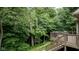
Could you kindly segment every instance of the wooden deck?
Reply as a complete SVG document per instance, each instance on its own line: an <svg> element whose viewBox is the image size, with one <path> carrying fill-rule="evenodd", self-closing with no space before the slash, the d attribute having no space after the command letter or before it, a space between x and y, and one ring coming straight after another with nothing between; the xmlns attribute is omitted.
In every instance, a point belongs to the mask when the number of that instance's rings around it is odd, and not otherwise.
<svg viewBox="0 0 79 59"><path fill-rule="evenodd" d="M52 32L50 36L51 40L55 40L53 41L55 42L50 50L49 48L49 51L56 51L64 47L64 50L66 50L65 46L66 48L66 46L69 47L77 49L79 49L79 35L77 34L67 34L59 33L61 34L57 33L59 35L56 35L55 33L53 34ZM56 36L52 36L54 35L55 34L55 35Z"/></svg>

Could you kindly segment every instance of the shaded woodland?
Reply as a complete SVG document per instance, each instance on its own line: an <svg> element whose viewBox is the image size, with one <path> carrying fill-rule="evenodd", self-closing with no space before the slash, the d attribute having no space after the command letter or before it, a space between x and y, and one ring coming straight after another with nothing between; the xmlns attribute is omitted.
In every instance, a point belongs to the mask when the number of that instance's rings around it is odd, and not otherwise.
<svg viewBox="0 0 79 59"><path fill-rule="evenodd" d="M50 32L57 31L62 31L62 32L66 31L70 33L73 32L75 32L75 19L72 15L72 14L74 11L75 10L78 8L74 7L66 7L62 8L48 7L38 7L36 8L32 7L34 8L30 7L11 7L7 8L9 7L3 7L5 8L0 8L0 50L13 51L26 51L32 49L32 47L41 45L45 42L49 42L50 40Z"/></svg>

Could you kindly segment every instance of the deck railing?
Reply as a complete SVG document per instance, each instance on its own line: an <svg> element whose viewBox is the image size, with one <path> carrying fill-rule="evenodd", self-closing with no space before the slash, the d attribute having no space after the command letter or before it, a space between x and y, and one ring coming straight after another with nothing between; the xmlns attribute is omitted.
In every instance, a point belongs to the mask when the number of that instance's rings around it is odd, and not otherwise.
<svg viewBox="0 0 79 59"><path fill-rule="evenodd" d="M59 45L64 44L64 47L68 46L71 47L79 49L79 34L72 33L64 32L51 32L50 34L50 38L51 42L52 40ZM66 48L65 49L66 51Z"/></svg>

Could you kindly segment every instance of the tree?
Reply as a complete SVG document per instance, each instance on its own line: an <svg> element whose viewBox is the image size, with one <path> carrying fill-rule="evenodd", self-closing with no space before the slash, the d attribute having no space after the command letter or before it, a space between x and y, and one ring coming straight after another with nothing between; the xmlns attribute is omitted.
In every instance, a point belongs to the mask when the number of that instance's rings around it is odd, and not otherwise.
<svg viewBox="0 0 79 59"><path fill-rule="evenodd" d="M0 50L1 48L2 41L3 35L3 31L2 20L0 22Z"/></svg>
<svg viewBox="0 0 79 59"><path fill-rule="evenodd" d="M1 42L0 40L1 44L1 49L4 50L26 50L31 49L29 48L38 44L40 44L46 41L49 41L50 37L49 39L50 35L50 32L55 31L68 31L68 32L72 30L73 28L75 31L75 24L73 16L71 14L70 8L58 8L58 9L50 7L44 7L46 8L40 7L39 8L37 7L34 8L30 7L25 8L20 7L16 8L12 7L9 8L8 7L4 8L0 8L0 19L1 17L0 24L0 34L1 32L0 36Z"/></svg>
<svg viewBox="0 0 79 59"><path fill-rule="evenodd" d="M60 31L64 30L63 31L75 31L75 24L74 17L73 18L72 14L68 8L62 8L58 9L58 15L60 24L58 24L62 27L59 27L63 29ZM74 30L73 30L73 29L74 29Z"/></svg>

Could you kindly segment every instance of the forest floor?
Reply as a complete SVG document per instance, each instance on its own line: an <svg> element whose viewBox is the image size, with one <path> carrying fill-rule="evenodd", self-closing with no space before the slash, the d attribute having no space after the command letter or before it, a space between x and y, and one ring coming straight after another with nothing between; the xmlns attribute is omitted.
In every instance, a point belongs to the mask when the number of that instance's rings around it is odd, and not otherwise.
<svg viewBox="0 0 79 59"><path fill-rule="evenodd" d="M48 46L50 46L51 42L49 41L47 42L45 42L37 46L33 47L30 51L46 51Z"/></svg>

